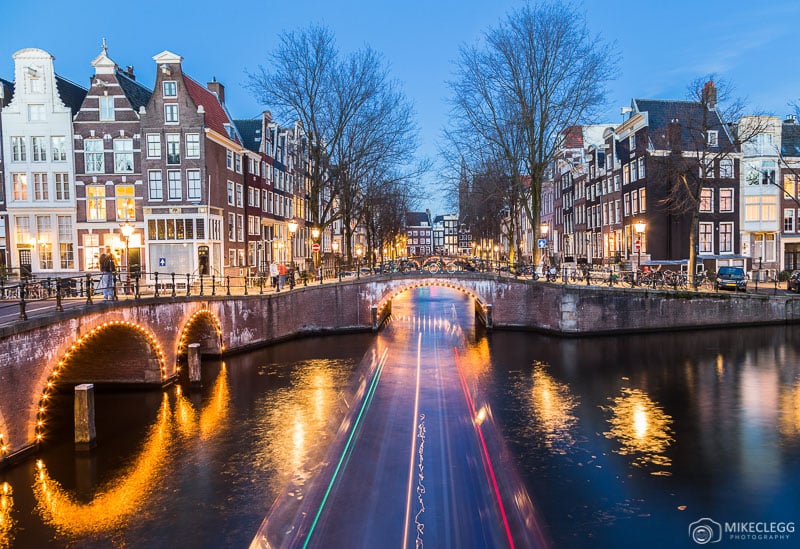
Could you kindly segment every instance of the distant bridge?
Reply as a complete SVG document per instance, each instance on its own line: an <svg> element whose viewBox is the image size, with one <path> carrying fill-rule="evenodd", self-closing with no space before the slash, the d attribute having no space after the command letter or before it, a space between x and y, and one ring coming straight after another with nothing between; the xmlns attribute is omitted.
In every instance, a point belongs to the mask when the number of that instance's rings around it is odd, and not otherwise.
<svg viewBox="0 0 800 549"><path fill-rule="evenodd" d="M794 322L800 319L800 299L757 295L679 293L538 282L484 273L462 272L450 274L415 273L373 276L339 282L296 287L291 291L229 295L165 295L109 302L79 303L0 327L0 464L46 440L48 399L57 388L83 383L159 386L172 382L179 374L179 361L189 343L200 343L202 354L217 355L256 347L302 335L340 332L377 330L391 312L391 299L409 289L424 286L447 287L473 298L477 318L488 328L534 329L564 335L594 334L693 328L726 325Z"/></svg>

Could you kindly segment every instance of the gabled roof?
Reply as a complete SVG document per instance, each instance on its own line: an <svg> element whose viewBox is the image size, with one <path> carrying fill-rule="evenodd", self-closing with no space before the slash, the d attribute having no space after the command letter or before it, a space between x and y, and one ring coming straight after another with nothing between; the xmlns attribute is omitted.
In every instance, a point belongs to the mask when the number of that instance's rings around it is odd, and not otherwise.
<svg viewBox="0 0 800 549"><path fill-rule="evenodd" d="M430 225L430 221L427 212L406 212L406 226L417 226Z"/></svg>
<svg viewBox="0 0 800 549"><path fill-rule="evenodd" d="M262 132L262 120L260 119L240 120L234 120L234 124L242 140L242 143L247 149L257 153L261 153L261 147L263 139Z"/></svg>
<svg viewBox="0 0 800 549"><path fill-rule="evenodd" d="M683 150L694 150L701 124L705 129L718 131L719 146L724 147L730 147L732 143L726 127L716 109L708 109L707 106L697 101L656 100L646 99L633 99L634 112L647 112L649 136L654 146L660 149L667 149L666 131L672 121L676 120L680 123L681 131L681 145Z"/></svg>
<svg viewBox="0 0 800 549"><path fill-rule="evenodd" d="M785 122L782 124L781 147L781 155L788 157L795 157L800 156L800 124L797 122Z"/></svg>
<svg viewBox="0 0 800 549"><path fill-rule="evenodd" d="M187 75L184 74L184 79L188 93L197 106L204 106L206 126L218 133L226 136L241 144L241 139L238 134L232 120L224 106L220 102L216 94L210 91ZM229 127L233 129L232 135L228 130Z"/></svg>
<svg viewBox="0 0 800 549"><path fill-rule="evenodd" d="M121 70L116 70L115 74L118 82L123 92L128 99L134 111L138 112L141 107L147 105L152 95L152 91L135 80Z"/></svg>
<svg viewBox="0 0 800 549"><path fill-rule="evenodd" d="M56 74L56 86L60 97L65 106L69 107L74 115L79 111L84 99L88 92L88 90Z"/></svg>

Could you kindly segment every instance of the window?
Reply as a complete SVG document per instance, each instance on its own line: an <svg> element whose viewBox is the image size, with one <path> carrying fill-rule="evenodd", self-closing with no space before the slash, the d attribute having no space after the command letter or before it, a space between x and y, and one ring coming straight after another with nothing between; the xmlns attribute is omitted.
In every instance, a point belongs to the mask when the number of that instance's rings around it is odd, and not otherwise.
<svg viewBox="0 0 800 549"><path fill-rule="evenodd" d="M110 96L99 96L99 106L100 120L107 121L114 120L114 98Z"/></svg>
<svg viewBox="0 0 800 549"><path fill-rule="evenodd" d="M632 155L635 154L636 146L636 138L635 134L632 134L629 138L629 148Z"/></svg>
<svg viewBox="0 0 800 549"><path fill-rule="evenodd" d="M713 159L705 159L700 161L699 172L699 178L714 178L714 164Z"/></svg>
<svg viewBox="0 0 800 549"><path fill-rule="evenodd" d="M699 223L699 253L713 253L713 223Z"/></svg>
<svg viewBox="0 0 800 549"><path fill-rule="evenodd" d="M33 173L34 191L34 200L39 201L45 201L49 199L47 173Z"/></svg>
<svg viewBox="0 0 800 549"><path fill-rule="evenodd" d="M234 154L235 166L235 171L238 173L242 173L242 159L241 155L237 154Z"/></svg>
<svg viewBox="0 0 800 549"><path fill-rule="evenodd" d="M14 221L14 225L16 228L16 236L17 242L25 243L31 241L32 237L30 227L30 217L26 215L22 216L15 216Z"/></svg>
<svg viewBox="0 0 800 549"><path fill-rule="evenodd" d="M718 145L718 131L716 130L709 130L707 133L707 145L710 147L717 147Z"/></svg>
<svg viewBox="0 0 800 549"><path fill-rule="evenodd" d="M244 241L245 237L244 230L245 225L244 220L244 216L241 214L237 214L237 241Z"/></svg>
<svg viewBox="0 0 800 549"><path fill-rule="evenodd" d="M789 208L784 209L784 214L783 233L795 233L795 209Z"/></svg>
<svg viewBox="0 0 800 549"><path fill-rule="evenodd" d="M639 189L639 209L640 213L642 213L646 212L646 187L645 189L644 187Z"/></svg>
<svg viewBox="0 0 800 549"><path fill-rule="evenodd" d="M777 206L775 197L758 195L756 196L745 196L745 221L751 222L766 221L777 221Z"/></svg>
<svg viewBox="0 0 800 549"><path fill-rule="evenodd" d="M187 198L190 200L201 200L201 189L200 170L187 170Z"/></svg>
<svg viewBox="0 0 800 549"><path fill-rule="evenodd" d="M28 88L31 93L44 93L44 84L43 80L40 76L41 67L35 66L28 66L26 71L28 76L27 78Z"/></svg>
<svg viewBox="0 0 800 549"><path fill-rule="evenodd" d="M37 237L39 253L40 268L46 270L53 270L53 246L50 240L51 230L51 219L49 215L36 215Z"/></svg>
<svg viewBox="0 0 800 549"><path fill-rule="evenodd" d="M114 152L114 159L115 173L131 173L134 171L133 162L133 143L132 139L118 139L120 138L114 140L113 144Z"/></svg>
<svg viewBox="0 0 800 549"><path fill-rule="evenodd" d="M86 185L87 207L87 221L106 221L106 202L105 185Z"/></svg>
<svg viewBox="0 0 800 549"><path fill-rule="evenodd" d="M762 161L761 166L761 185L774 185L775 183L776 161Z"/></svg>
<svg viewBox="0 0 800 549"><path fill-rule="evenodd" d="M734 211L734 203L733 201L734 193L732 188L724 188L719 190L720 212L730 212Z"/></svg>
<svg viewBox="0 0 800 549"><path fill-rule="evenodd" d="M242 184L236 184L236 206L239 207L243 207L244 203L243 202L243 195L244 193Z"/></svg>
<svg viewBox="0 0 800 549"><path fill-rule="evenodd" d="M163 200L163 189L162 172L159 170L149 170L148 174L149 200Z"/></svg>
<svg viewBox="0 0 800 549"><path fill-rule="evenodd" d="M232 206L235 205L234 184L233 182L229 181L227 183L227 204Z"/></svg>
<svg viewBox="0 0 800 549"><path fill-rule="evenodd" d="M45 106L42 104L28 104L28 120L31 122L37 122L45 120Z"/></svg>
<svg viewBox="0 0 800 549"><path fill-rule="evenodd" d="M55 192L56 196L55 197L57 201L65 201L70 200L71 196L69 181L69 173L54 173Z"/></svg>
<svg viewBox="0 0 800 549"><path fill-rule="evenodd" d="M84 142L84 151L85 169L86 173L104 173L104 162L103 143L101 139L86 139Z"/></svg>
<svg viewBox="0 0 800 549"><path fill-rule="evenodd" d="M181 160L180 155L180 134L166 134L166 141L167 164L180 164Z"/></svg>
<svg viewBox="0 0 800 549"><path fill-rule="evenodd" d="M229 150L226 153L226 165L229 170L233 170L233 152Z"/></svg>
<svg viewBox="0 0 800 549"><path fill-rule="evenodd" d="M47 162L46 141L46 137L37 137L35 136L31 138L32 142L32 162Z"/></svg>
<svg viewBox="0 0 800 549"><path fill-rule="evenodd" d="M134 185L116 185L115 190L116 212L116 217L118 221L131 220L135 220L135 196Z"/></svg>
<svg viewBox="0 0 800 549"><path fill-rule="evenodd" d="M179 115L178 104L173 103L169 103L164 105L164 115L165 123L170 124L177 124L179 121Z"/></svg>
<svg viewBox="0 0 800 549"><path fill-rule="evenodd" d="M719 165L720 172L719 177L722 178L734 178L734 165L732 159L721 159Z"/></svg>
<svg viewBox="0 0 800 549"><path fill-rule="evenodd" d="M632 161L630 165L631 167L631 181L635 181L639 179L638 172L638 164L636 161Z"/></svg>
<svg viewBox="0 0 800 549"><path fill-rule="evenodd" d="M646 158L642 157L638 159L639 175L639 179L644 178L646 177L645 172L645 159Z"/></svg>
<svg viewBox="0 0 800 549"><path fill-rule="evenodd" d="M158 134L147 134L146 138L147 148L147 157L161 159L161 136Z"/></svg>
<svg viewBox="0 0 800 549"><path fill-rule="evenodd" d="M11 139L12 161L17 162L24 162L27 160L26 149L26 141L25 137L13 136Z"/></svg>
<svg viewBox="0 0 800 549"><path fill-rule="evenodd" d="M638 201L639 195L637 191L633 191L632 193L631 191L631 215L637 215L639 212L639 208Z"/></svg>
<svg viewBox="0 0 800 549"><path fill-rule="evenodd" d="M630 164L625 164L623 167L623 184L626 184L630 183Z"/></svg>
<svg viewBox="0 0 800 549"><path fill-rule="evenodd" d="M177 200L182 198L181 175L180 170L168 170L168 199L173 200Z"/></svg>
<svg viewBox="0 0 800 549"><path fill-rule="evenodd" d="M18 201L28 201L27 173L12 173L13 200Z"/></svg>
<svg viewBox="0 0 800 549"><path fill-rule="evenodd" d="M713 190L711 189L705 188L701 190L700 203L700 212L713 212Z"/></svg>
<svg viewBox="0 0 800 549"><path fill-rule="evenodd" d="M186 134L186 158L200 158L200 147L199 134Z"/></svg>
<svg viewBox="0 0 800 549"><path fill-rule="evenodd" d="M228 240L233 241L235 240L235 213L228 213Z"/></svg>
<svg viewBox="0 0 800 549"><path fill-rule="evenodd" d="M74 244L72 240L73 235L72 220L70 216L60 216L57 216L57 222L60 262L61 269L75 269L74 256Z"/></svg>
<svg viewBox="0 0 800 549"><path fill-rule="evenodd" d="M163 97L177 97L177 88L176 81L163 81Z"/></svg>
<svg viewBox="0 0 800 549"><path fill-rule="evenodd" d="M53 162L65 162L67 158L66 140L64 136L51 136L51 153Z"/></svg>

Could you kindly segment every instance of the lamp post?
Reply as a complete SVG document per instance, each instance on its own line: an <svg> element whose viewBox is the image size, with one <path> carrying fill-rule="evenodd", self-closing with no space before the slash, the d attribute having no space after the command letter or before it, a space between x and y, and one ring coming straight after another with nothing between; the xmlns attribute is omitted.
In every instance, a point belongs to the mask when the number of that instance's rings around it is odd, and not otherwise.
<svg viewBox="0 0 800 549"><path fill-rule="evenodd" d="M357 278L360 278L360 272L361 258L363 254L363 249L361 245L360 244L356 246L357 268Z"/></svg>
<svg viewBox="0 0 800 549"><path fill-rule="evenodd" d="M291 269L290 278L290 289L294 287L294 272L295 268L294 264L293 245L294 236L298 228L298 224L296 220L292 219L286 224L289 230L290 236L290 241L289 252Z"/></svg>
<svg viewBox="0 0 800 549"><path fill-rule="evenodd" d="M634 223L634 228L637 235L636 245L637 257L637 269L635 278L637 286L639 284L639 280L641 268L641 256L642 236L646 229L646 224L641 220L639 220Z"/></svg>
<svg viewBox="0 0 800 549"><path fill-rule="evenodd" d="M332 247L334 254L336 263L335 266L336 274L335 272L335 277L339 276L338 277L341 283L341 271L339 265L339 242L335 240L332 243Z"/></svg>
<svg viewBox="0 0 800 549"><path fill-rule="evenodd" d="M126 292L130 277L129 241L135 230L135 228L131 223L127 222L120 225L121 232L125 239L125 270L127 274L126 279Z"/></svg>
<svg viewBox="0 0 800 549"><path fill-rule="evenodd" d="M322 282L322 267L320 263L320 244L319 239L320 235L320 231L319 227L314 226L311 231L312 239L312 254L313 262L315 269L318 269L318 275L321 284Z"/></svg>
<svg viewBox="0 0 800 549"><path fill-rule="evenodd" d="M548 241L549 226L546 221L541 223L540 228L540 233L545 240L545 244L544 251L545 257L542 262L544 271L544 263L549 254L549 239Z"/></svg>

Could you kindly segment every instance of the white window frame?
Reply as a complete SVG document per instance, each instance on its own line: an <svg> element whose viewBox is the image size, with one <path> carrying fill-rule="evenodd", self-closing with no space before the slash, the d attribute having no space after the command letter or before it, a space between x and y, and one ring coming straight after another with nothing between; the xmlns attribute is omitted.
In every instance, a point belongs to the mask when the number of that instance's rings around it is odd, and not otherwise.
<svg viewBox="0 0 800 549"><path fill-rule="evenodd" d="M162 143L160 134L147 134L146 137L147 154L147 158L160 159L162 156Z"/></svg>
<svg viewBox="0 0 800 549"><path fill-rule="evenodd" d="M167 170L167 186L168 200L182 200L182 185L181 170L177 169L178 170Z"/></svg>
<svg viewBox="0 0 800 549"><path fill-rule="evenodd" d="M187 186L187 200L201 200L202 196L202 189L200 173L199 169L186 170Z"/></svg>
<svg viewBox="0 0 800 549"><path fill-rule="evenodd" d="M148 186L149 200L154 200L163 201L163 174L161 170L148 170Z"/></svg>
<svg viewBox="0 0 800 549"><path fill-rule="evenodd" d="M111 121L115 120L114 105L114 96L99 96L99 103L98 107L99 115L99 120L104 121Z"/></svg>
<svg viewBox="0 0 800 549"><path fill-rule="evenodd" d="M164 120L165 124L175 125L179 124L180 117L179 116L179 105L176 103L164 103Z"/></svg>

